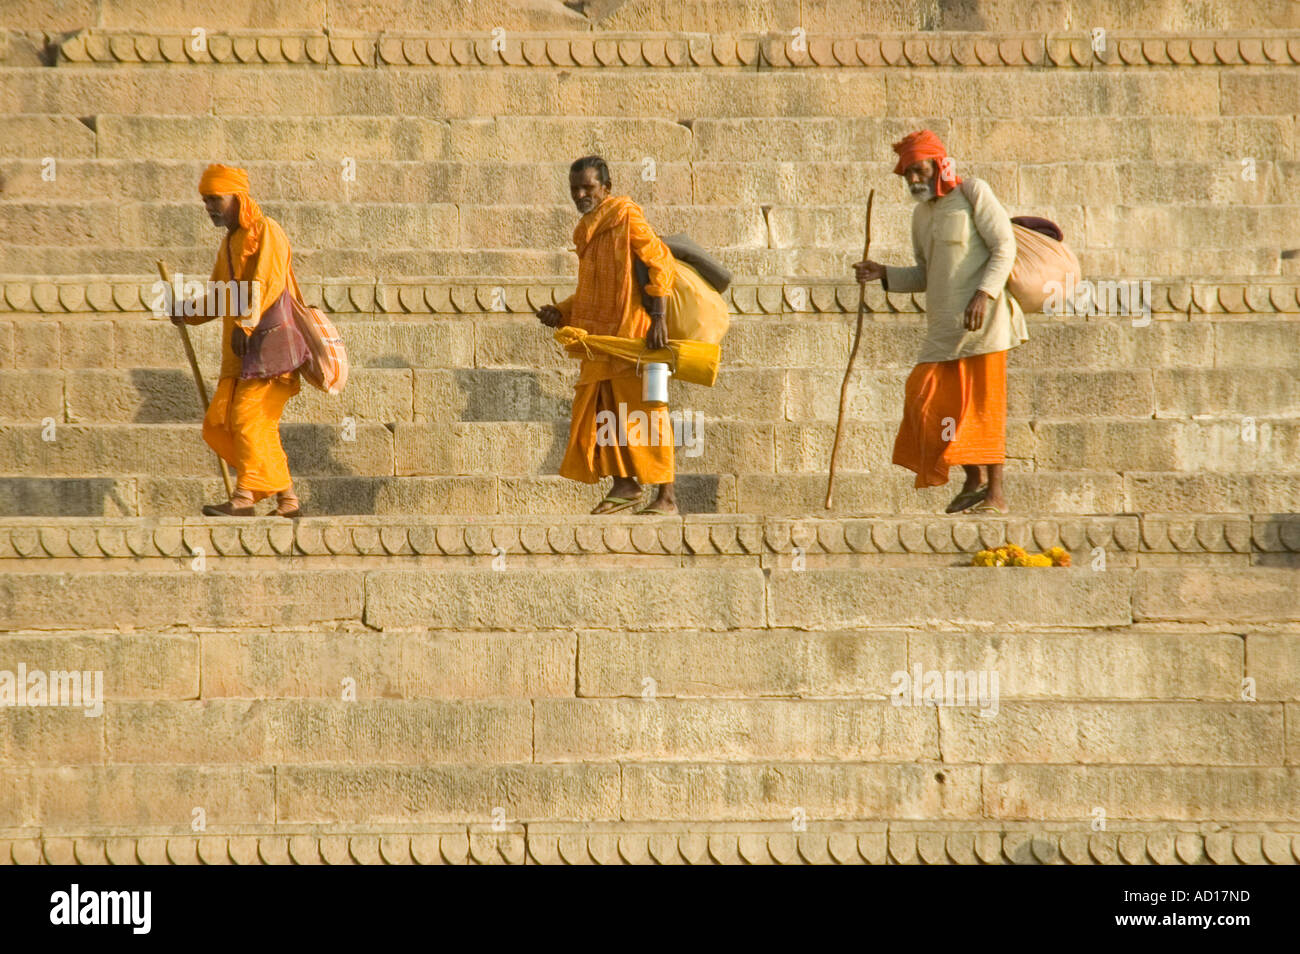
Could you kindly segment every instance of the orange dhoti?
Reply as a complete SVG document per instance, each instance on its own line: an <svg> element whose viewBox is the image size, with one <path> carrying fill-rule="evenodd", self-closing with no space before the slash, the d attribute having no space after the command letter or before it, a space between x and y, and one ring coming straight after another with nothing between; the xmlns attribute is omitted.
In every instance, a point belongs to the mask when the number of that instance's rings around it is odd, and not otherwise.
<svg viewBox="0 0 1300 954"><path fill-rule="evenodd" d="M906 381L903 419L894 445L893 462L916 472L916 488L946 484L950 466L1001 464L1005 459L1006 403L1006 351L1000 351L953 360L918 364Z"/></svg>
<svg viewBox="0 0 1300 954"><path fill-rule="evenodd" d="M297 371L267 379L221 378L203 421L202 431L205 442L238 472L237 487L257 501L290 488L292 484L287 458L280 441L279 422L285 403L300 390L299 375Z"/></svg>
<svg viewBox="0 0 1300 954"><path fill-rule="evenodd" d="M674 433L667 407L645 404L642 399L642 381L631 365L609 358L583 359L579 381L575 387L568 445L559 473L566 478L592 484L605 476L632 477L644 484L666 484L674 481Z"/></svg>

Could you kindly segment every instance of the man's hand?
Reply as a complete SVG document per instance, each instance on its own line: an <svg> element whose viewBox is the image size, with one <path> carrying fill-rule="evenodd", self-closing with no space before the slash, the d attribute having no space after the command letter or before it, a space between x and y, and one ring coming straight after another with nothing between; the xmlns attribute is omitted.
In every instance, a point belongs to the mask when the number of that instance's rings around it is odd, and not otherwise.
<svg viewBox="0 0 1300 954"><path fill-rule="evenodd" d="M553 305L546 305L536 311L537 319L544 325L548 327L555 328L560 327L563 321L563 316L559 309Z"/></svg>
<svg viewBox="0 0 1300 954"><path fill-rule="evenodd" d="M972 296L965 310L965 328L970 331L978 331L982 326L987 310L987 305L991 298L987 293L978 289Z"/></svg>
<svg viewBox="0 0 1300 954"><path fill-rule="evenodd" d="M885 273L885 266L870 260L857 263L853 266L856 280L861 284L881 280Z"/></svg>
<svg viewBox="0 0 1300 954"><path fill-rule="evenodd" d="M249 336L238 324L232 329L231 340L232 349L235 355L242 358L247 350L249 340Z"/></svg>
<svg viewBox="0 0 1300 954"><path fill-rule="evenodd" d="M177 302L176 306L169 318L170 322L175 325L199 326L214 320L219 316L202 314L202 299L190 309L198 313L193 316L188 316L184 313L187 303Z"/></svg>
<svg viewBox="0 0 1300 954"><path fill-rule="evenodd" d="M667 347L668 335L666 317L661 315L651 315L651 324L646 336L646 345L649 350L656 350Z"/></svg>

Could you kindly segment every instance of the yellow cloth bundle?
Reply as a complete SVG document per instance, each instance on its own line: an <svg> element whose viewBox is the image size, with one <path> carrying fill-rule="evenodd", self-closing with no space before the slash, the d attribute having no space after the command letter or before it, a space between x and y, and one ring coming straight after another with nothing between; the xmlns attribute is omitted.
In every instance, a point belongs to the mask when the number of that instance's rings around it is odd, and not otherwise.
<svg viewBox="0 0 1300 954"><path fill-rule="evenodd" d="M729 328L729 312L725 300L694 268L684 262L673 260L673 266L676 277L673 288L666 304L666 319L670 335L679 340L719 344Z"/></svg>
<svg viewBox="0 0 1300 954"><path fill-rule="evenodd" d="M555 330L554 337L572 357L591 358L599 354L609 355L633 364L665 363L672 367L672 377L691 383L712 387L716 380L720 359L720 346L715 343L671 339L665 349L647 350L644 340L592 334L571 326L565 326Z"/></svg>

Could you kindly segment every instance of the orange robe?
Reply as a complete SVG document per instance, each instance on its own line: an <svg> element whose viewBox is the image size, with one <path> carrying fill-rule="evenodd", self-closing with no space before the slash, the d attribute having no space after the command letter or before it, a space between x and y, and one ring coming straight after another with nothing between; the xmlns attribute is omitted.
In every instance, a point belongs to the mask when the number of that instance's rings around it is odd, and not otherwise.
<svg viewBox="0 0 1300 954"><path fill-rule="evenodd" d="M605 476L634 477L641 483L662 484L674 481L673 429L666 407L646 405L642 400L642 383L634 365L614 357L583 358L574 394L568 445L559 472L563 477L591 484ZM645 291L652 296L669 296L675 281L671 253L648 225L640 208L629 197L610 197L580 219L573 236L579 259L578 285L575 294L557 305L566 324L596 334L645 339L651 321L644 309L634 271L634 255L646 264L650 276Z"/></svg>
<svg viewBox="0 0 1300 954"><path fill-rule="evenodd" d="M220 380L203 422L203 439L238 472L237 487L259 500L292 487L287 458L280 441L279 422L285 403L301 389L298 370L269 379L240 379L241 362L231 346L231 334L238 328L249 334L256 322L249 317L240 323L232 298L226 297L223 321ZM250 303L258 319L289 285L295 293L299 290L290 270L290 246L282 228L273 220L266 217L256 252L247 257L242 252L249 231L241 227L223 240L211 280L225 282L232 279L227 260L227 243L237 274L233 277L260 289L260 298Z"/></svg>
<svg viewBox="0 0 1300 954"><path fill-rule="evenodd" d="M999 464L1005 462L1006 397L1006 350L946 361L922 363L915 367L906 382L903 418L894 445L893 462L914 471L916 488L946 484L950 466Z"/></svg>

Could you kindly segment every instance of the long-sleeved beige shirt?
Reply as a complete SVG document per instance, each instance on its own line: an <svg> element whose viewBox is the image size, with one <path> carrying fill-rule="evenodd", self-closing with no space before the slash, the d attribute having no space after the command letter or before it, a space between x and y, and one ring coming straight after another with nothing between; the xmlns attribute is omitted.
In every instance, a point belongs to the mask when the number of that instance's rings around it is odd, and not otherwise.
<svg viewBox="0 0 1300 954"><path fill-rule="evenodd" d="M886 267L886 287L890 292L926 292L927 333L917 363L944 361L1019 347L1028 337L1023 310L1004 287L1015 260L1016 244L1011 220L989 185L981 179L969 179L942 197L923 201L917 204L912 221L912 240L917 264L909 267ZM983 290L991 297L981 329L969 332L964 325L965 308L976 290Z"/></svg>

